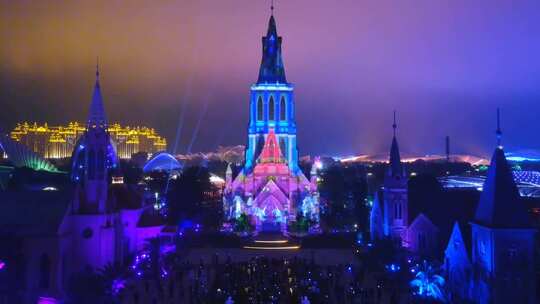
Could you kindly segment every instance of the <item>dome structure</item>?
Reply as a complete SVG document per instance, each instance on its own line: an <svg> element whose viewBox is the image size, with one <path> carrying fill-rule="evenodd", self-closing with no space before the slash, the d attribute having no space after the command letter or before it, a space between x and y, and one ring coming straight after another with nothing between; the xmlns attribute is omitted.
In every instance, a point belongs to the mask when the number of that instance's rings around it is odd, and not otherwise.
<svg viewBox="0 0 540 304"><path fill-rule="evenodd" d="M182 165L175 157L170 154L166 152L161 152L156 154L147 162L143 168L143 171L146 173L154 171L168 171L166 172L174 171L178 171L182 169Z"/></svg>

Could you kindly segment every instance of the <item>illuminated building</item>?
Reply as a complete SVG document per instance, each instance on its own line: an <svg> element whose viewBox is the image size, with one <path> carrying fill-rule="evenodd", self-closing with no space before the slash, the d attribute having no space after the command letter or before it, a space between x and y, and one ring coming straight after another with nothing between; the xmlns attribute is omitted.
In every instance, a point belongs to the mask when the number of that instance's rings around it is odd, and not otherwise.
<svg viewBox="0 0 540 304"><path fill-rule="evenodd" d="M72 160L73 187L57 188L52 184L48 184L39 191L26 191L12 190L0 191L0 214L4 215L0 224L0 230L7 235L21 241L20 251L25 260L24 275L20 280L24 301L6 301L10 303L46 303L62 297L68 289L69 278L85 269L102 269L105 265L122 264L131 256L144 247L148 239L159 236L164 226L163 220L151 204L146 204L142 193L124 183L122 177L115 174L117 158L106 118L98 75L97 72L87 123L77 126L78 138L72 137L74 148ZM20 155L18 146L25 146L7 137L14 145L5 145L6 140L0 139L10 159L18 159L14 155ZM30 163L34 163L37 158L26 152L21 159L30 159ZM46 133L44 127L37 132Z"/></svg>
<svg viewBox="0 0 540 304"><path fill-rule="evenodd" d="M53 261L53 265L62 264L61 274L69 275L89 266L95 269L101 268L108 264L122 263L126 257L141 249L148 238L156 237L163 227L162 219L154 211L151 205L144 205L142 197L123 183L122 177L113 174L116 164L116 156L106 118L99 82L99 73L96 71L96 81L85 131L78 141L73 152L72 165L72 173L75 184L75 189L73 198L69 204L57 233L62 237L59 243L59 254L53 257L59 259Z"/></svg>
<svg viewBox="0 0 540 304"><path fill-rule="evenodd" d="M55 159L72 157L70 156L77 142L86 129L85 125L77 122L71 122L65 126L50 126L46 123L42 125L35 123L22 122L18 124L10 134L12 139L25 145L31 150L44 158ZM167 146L166 139L158 135L154 129L146 127L139 127L121 126L118 122L108 126L108 130L113 141L119 158L124 159L129 159L133 153L144 152L151 154L161 151L166 150Z"/></svg>
<svg viewBox="0 0 540 304"><path fill-rule="evenodd" d="M251 170L264 144L265 139L270 129L274 129L280 148L291 170L297 171L298 153L296 145L296 127L294 101L294 86L287 82L281 52L282 37L278 36L273 14L270 19L267 34L262 40L263 54L257 83L251 86L250 109L250 120L248 130L248 146L246 152L245 169Z"/></svg>
<svg viewBox="0 0 540 304"><path fill-rule="evenodd" d="M393 136L390 150L389 161L389 167L386 173L383 187L376 193L374 203L370 217L370 228L372 239L379 239L385 236L404 241L407 237L407 229L409 221L408 204L408 180L401 159L396 134L397 125L394 111Z"/></svg>
<svg viewBox="0 0 540 304"><path fill-rule="evenodd" d="M295 223L300 216L312 223L311 231L318 231L319 215L319 195L317 191L316 172L312 170L311 180L307 179L298 167L298 152L296 146L296 129L293 93L293 86L286 81L284 68L281 55L281 44L282 38L277 35L276 23L272 14L269 21L267 35L262 38L263 54L257 83L251 86L250 119L248 130L248 144L245 154L245 166L234 179L230 165L227 169L223 201L226 220L237 220L246 217L257 233L261 231L280 231L287 234L289 224Z"/></svg>

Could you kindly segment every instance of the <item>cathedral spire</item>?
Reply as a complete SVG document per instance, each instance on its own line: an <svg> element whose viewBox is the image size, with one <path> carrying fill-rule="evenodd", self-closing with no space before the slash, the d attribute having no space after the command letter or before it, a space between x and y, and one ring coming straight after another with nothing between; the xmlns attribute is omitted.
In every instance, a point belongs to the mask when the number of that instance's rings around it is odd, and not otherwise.
<svg viewBox="0 0 540 304"><path fill-rule="evenodd" d="M91 103L88 117L87 128L107 128L107 122L101 93L99 79L99 60L96 64L96 74L95 72L96 77L92 99Z"/></svg>
<svg viewBox="0 0 540 304"><path fill-rule="evenodd" d="M403 175L403 169L400 157L400 154L396 136L396 131L397 127L396 120L396 112L394 109L394 118L392 128L393 126L393 137L390 152L390 157L389 162L390 166L389 171L389 175L394 177Z"/></svg>
<svg viewBox="0 0 540 304"><path fill-rule="evenodd" d="M520 199L519 193L513 177L512 170L506 159L503 148L500 144L500 138L502 133L500 129L500 111L497 109L497 123L498 127L496 132L498 145L492 157L487 176L476 212L475 219L477 223L491 227L510 228L528 227L528 217L527 210L524 204Z"/></svg>
<svg viewBox="0 0 540 304"><path fill-rule="evenodd" d="M501 141L502 137L502 133L500 123L500 110L501 109L497 108L497 128L496 132L497 140L497 147L502 148Z"/></svg>
<svg viewBox="0 0 540 304"><path fill-rule="evenodd" d="M271 11L271 15L269 20L267 33L265 37L262 38L263 52L259 75L257 83L259 84L266 83L280 83L287 84L281 52L281 46L282 38L278 36L276 24L273 14L273 4L272 2Z"/></svg>

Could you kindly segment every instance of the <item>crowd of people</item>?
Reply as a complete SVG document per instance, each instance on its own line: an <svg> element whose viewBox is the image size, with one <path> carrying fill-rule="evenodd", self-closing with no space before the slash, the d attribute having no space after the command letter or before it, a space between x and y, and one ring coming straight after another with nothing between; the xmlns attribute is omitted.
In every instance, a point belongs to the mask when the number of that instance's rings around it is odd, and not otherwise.
<svg viewBox="0 0 540 304"><path fill-rule="evenodd" d="M138 280L138 286L127 288L122 297L122 303L222 303L230 304L235 303L297 303L301 304L332 303L400 303L398 292L387 288L382 281L367 282L367 278L372 279L372 275L367 276L361 268L348 265L321 266L307 260L298 258L286 259L272 259L264 257L253 258L247 261L239 262L233 262L229 257L220 260L216 255L211 263L197 263L183 262L174 267L167 279L153 280Z"/></svg>

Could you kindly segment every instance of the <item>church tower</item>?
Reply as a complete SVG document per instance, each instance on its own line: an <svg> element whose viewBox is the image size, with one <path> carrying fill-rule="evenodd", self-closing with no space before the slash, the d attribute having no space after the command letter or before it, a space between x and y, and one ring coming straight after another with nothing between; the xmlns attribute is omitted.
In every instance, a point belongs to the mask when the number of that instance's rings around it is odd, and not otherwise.
<svg viewBox="0 0 540 304"><path fill-rule="evenodd" d="M500 141L502 133L500 127L499 111L497 111L497 129L498 145L494 152L480 199L472 225L472 238L473 242L472 259L474 274L474 297L477 303L536 303L535 295L536 291L536 278L534 268L534 236L536 231L529 225L529 217L526 207L521 199L509 165L507 161Z"/></svg>
<svg viewBox="0 0 540 304"><path fill-rule="evenodd" d="M102 213L106 212L106 204L110 169L116 165L116 158L114 149L111 143L101 92L99 80L99 70L96 66L96 78L85 132L82 136L73 153L72 176L77 185L79 190L79 194L75 200L74 208L73 212L90 213Z"/></svg>
<svg viewBox="0 0 540 304"><path fill-rule="evenodd" d="M262 39L262 59L257 82L251 86L250 107L250 117L248 129L248 143L245 155L246 161L244 169L247 174L252 170L263 146L270 129L274 129L279 146L290 169L295 173L298 169L298 153L296 145L296 128L294 102L293 85L287 82L282 57L281 47L282 37L278 36L273 12L269 21L267 33Z"/></svg>
<svg viewBox="0 0 540 304"><path fill-rule="evenodd" d="M311 182L298 167L298 153L296 145L296 129L293 87L286 79L281 52L282 38L278 36L274 17L271 13L266 36L262 38L263 53L257 82L251 86L248 137L244 168L233 178L231 170L226 171L226 185L223 195L223 205L225 218L224 229L232 229L234 223L244 214L255 229L254 234L264 231L288 233L289 225L301 218L309 218L310 225L307 230L311 233L319 233L319 197L316 181L316 174L312 174Z"/></svg>
<svg viewBox="0 0 540 304"><path fill-rule="evenodd" d="M396 113L394 110L393 131L393 137L391 145L389 163L389 167L384 180L383 198L384 200L384 231L386 236L390 236L397 239L404 239L403 233L408 225L408 191L407 178L400 158L400 154L396 134L397 127L396 120Z"/></svg>

